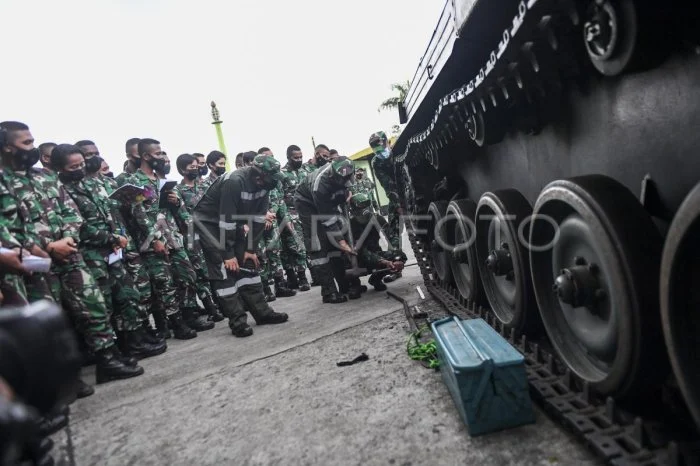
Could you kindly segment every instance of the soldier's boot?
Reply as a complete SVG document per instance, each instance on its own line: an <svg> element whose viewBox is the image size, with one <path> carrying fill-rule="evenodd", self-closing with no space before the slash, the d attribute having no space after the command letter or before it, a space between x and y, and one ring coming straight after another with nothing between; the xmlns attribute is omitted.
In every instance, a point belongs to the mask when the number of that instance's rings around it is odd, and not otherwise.
<svg viewBox="0 0 700 466"><path fill-rule="evenodd" d="M349 280L349 284L347 293L349 299L359 299L362 294L362 286L359 278L354 278Z"/></svg>
<svg viewBox="0 0 700 466"><path fill-rule="evenodd" d="M387 287L382 280L382 275L384 275L380 273L380 274L375 273L370 275L370 277L368 281L369 284L374 287L375 291L383 291L387 290Z"/></svg>
<svg viewBox="0 0 700 466"><path fill-rule="evenodd" d="M172 338L172 333L170 328L168 324L168 319L163 311L155 311L154 309L153 314L154 320L156 327L157 332L165 339Z"/></svg>
<svg viewBox="0 0 700 466"><path fill-rule="evenodd" d="M182 316L185 323L188 327L198 332L206 331L214 328L215 326L214 322L207 320L207 318L198 314L194 309L190 308L182 308Z"/></svg>
<svg viewBox="0 0 700 466"><path fill-rule="evenodd" d="M169 316L168 315L169 327L172 329L174 338L184 340L191 339L197 337L197 332L188 326L184 321L181 312L178 312Z"/></svg>
<svg viewBox="0 0 700 466"><path fill-rule="evenodd" d="M120 334L117 340L117 344L112 347L116 357L120 360L126 365L131 367L135 367L138 363L136 358L128 355L124 355L120 350L119 346L122 339Z"/></svg>
<svg viewBox="0 0 700 466"><path fill-rule="evenodd" d="M142 340L147 343L153 345L165 345L165 335L152 327L149 319L144 319L142 322L142 327L141 332L142 336Z"/></svg>
<svg viewBox="0 0 700 466"><path fill-rule="evenodd" d="M261 286L252 285L239 288L239 301L251 314L258 325L276 324L285 323L288 319L287 313L280 313L276 312L265 302Z"/></svg>
<svg viewBox="0 0 700 466"><path fill-rule="evenodd" d="M207 297L203 302L206 311L209 316L210 320L214 322L219 322L225 319L224 318L217 305L211 297Z"/></svg>
<svg viewBox="0 0 700 466"><path fill-rule="evenodd" d="M92 395L95 391L93 387L85 382L81 379L79 379L78 382L76 393L77 398L84 398Z"/></svg>
<svg viewBox="0 0 700 466"><path fill-rule="evenodd" d="M264 283L263 286L263 291L264 297L266 302L271 302L276 300L276 296L275 295L272 291L270 286L269 283Z"/></svg>
<svg viewBox="0 0 700 466"><path fill-rule="evenodd" d="M311 287L307 279L306 275L306 271L304 267L299 267L296 269L296 273L299 289L302 292L309 291Z"/></svg>
<svg viewBox="0 0 700 466"><path fill-rule="evenodd" d="M276 274L274 277L275 296L280 298L283 297L291 297L296 295L296 291L289 288L285 282L283 274Z"/></svg>
<svg viewBox="0 0 700 466"><path fill-rule="evenodd" d="M97 352L96 377L96 384L102 384L114 380L130 378L144 374L144 369L139 365L132 367L126 365L116 357L112 347L105 349Z"/></svg>
<svg viewBox="0 0 700 466"><path fill-rule="evenodd" d="M313 287L317 286L321 286L321 281L319 281L317 267L310 266L309 268L312 280L310 286Z"/></svg>
<svg viewBox="0 0 700 466"><path fill-rule="evenodd" d="M398 273L389 274L384 277L383 280L384 283L390 283L402 277L402 276L401 272L396 272Z"/></svg>
<svg viewBox="0 0 700 466"><path fill-rule="evenodd" d="M312 276L316 275L322 278L321 286L322 302L325 303L336 304L345 302L348 300L347 296L340 293L339 294L328 266L312 266L311 270Z"/></svg>
<svg viewBox="0 0 700 466"><path fill-rule="evenodd" d="M297 275L293 267L288 267L284 269L286 276L287 288L294 290L299 289L299 284Z"/></svg>
<svg viewBox="0 0 700 466"><path fill-rule="evenodd" d="M247 323L247 316L242 302L237 294L236 294L219 298L219 303L223 312L229 319L229 326L233 335L237 337L247 337L253 335L253 330Z"/></svg>
<svg viewBox="0 0 700 466"><path fill-rule="evenodd" d="M120 332L118 339L119 348L115 352L116 357L122 356L121 360L128 365L124 360L122 355L118 353L119 349L124 355L139 359L143 359L161 354L165 352L167 348L166 344L154 345L149 344L143 340L142 332L138 331L130 331Z"/></svg>

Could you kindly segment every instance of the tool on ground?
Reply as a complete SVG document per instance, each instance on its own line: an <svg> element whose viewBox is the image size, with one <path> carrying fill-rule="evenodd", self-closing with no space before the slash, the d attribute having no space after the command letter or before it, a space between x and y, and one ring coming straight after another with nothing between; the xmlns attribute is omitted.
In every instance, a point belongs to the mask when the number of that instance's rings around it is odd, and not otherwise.
<svg viewBox="0 0 700 466"><path fill-rule="evenodd" d="M383 268L385 269L372 270L371 273L377 273L390 272L393 270L390 268ZM414 266L418 264L416 263L412 263L410 264L404 265L404 269L407 267Z"/></svg>
<svg viewBox="0 0 700 466"><path fill-rule="evenodd" d="M369 360L369 356L365 353L363 351L363 353L354 359L349 361L343 361L335 363L339 366L339 367L352 365L357 363Z"/></svg>
<svg viewBox="0 0 700 466"><path fill-rule="evenodd" d="M358 255L354 254L349 257L350 258L351 268L345 270L346 277L359 277L365 275L367 272L367 268L359 268L357 256ZM350 247L355 251L355 245L354 238L352 233L352 229L349 218L349 214L347 210L347 206L343 204L342 209L344 217L344 221L347 222L348 238Z"/></svg>
<svg viewBox="0 0 700 466"><path fill-rule="evenodd" d="M392 298L402 303L406 317L408 321L411 332L417 331L417 327L415 323L415 316L411 311L407 301L403 298L391 291L387 291L387 296Z"/></svg>

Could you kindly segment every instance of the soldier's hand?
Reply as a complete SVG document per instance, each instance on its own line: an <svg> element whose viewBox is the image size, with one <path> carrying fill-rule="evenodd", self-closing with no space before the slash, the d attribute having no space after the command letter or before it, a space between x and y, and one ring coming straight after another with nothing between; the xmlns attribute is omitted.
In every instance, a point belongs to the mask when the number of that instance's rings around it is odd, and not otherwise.
<svg viewBox="0 0 700 466"><path fill-rule="evenodd" d="M227 260L224 261L224 266L226 269L235 273L239 271L239 265L237 260L234 256L234 258Z"/></svg>
<svg viewBox="0 0 700 466"><path fill-rule="evenodd" d="M268 211L265 216L266 221L273 222L275 219L276 221L276 214L270 211Z"/></svg>
<svg viewBox="0 0 700 466"><path fill-rule="evenodd" d="M357 254L349 245L345 240L341 240L339 243L339 247L342 252L349 255L357 255Z"/></svg>
<svg viewBox="0 0 700 466"><path fill-rule="evenodd" d="M272 221L268 220L266 220L264 229L267 230L268 230L272 229L273 225Z"/></svg>
<svg viewBox="0 0 700 466"><path fill-rule="evenodd" d="M62 261L67 259L71 255L77 252L77 250L74 246L74 240L71 238L64 238L60 240L51 243L46 247L50 255L58 260Z"/></svg>
<svg viewBox="0 0 700 466"><path fill-rule="evenodd" d="M43 258L48 258L50 257L48 253L35 244L29 249L28 254ZM23 252L23 256L25 255Z"/></svg>
<svg viewBox="0 0 700 466"><path fill-rule="evenodd" d="M395 261L391 263L391 268L393 272L400 272L402 271L404 267L404 263L400 261Z"/></svg>
<svg viewBox="0 0 700 466"><path fill-rule="evenodd" d="M244 263L248 260L252 261L257 270L260 266L259 258L258 258L257 254L249 252L245 252L243 258Z"/></svg>
<svg viewBox="0 0 700 466"><path fill-rule="evenodd" d="M128 243L128 239L125 237L120 235L119 237L118 235L119 242L118 244L119 248L125 249L126 248Z"/></svg>
<svg viewBox="0 0 700 466"><path fill-rule="evenodd" d="M15 249L15 250L10 251L0 254L0 271L3 273L9 273L17 275L30 275L30 273L25 267L20 260L19 251Z"/></svg>
<svg viewBox="0 0 700 466"><path fill-rule="evenodd" d="M177 206L175 207L179 206L180 201L176 194L174 192L170 191L167 196L168 202L169 203L172 205Z"/></svg>
<svg viewBox="0 0 700 466"><path fill-rule="evenodd" d="M155 240L153 243L153 248L155 253L167 255L167 250L164 243L163 242L159 240Z"/></svg>

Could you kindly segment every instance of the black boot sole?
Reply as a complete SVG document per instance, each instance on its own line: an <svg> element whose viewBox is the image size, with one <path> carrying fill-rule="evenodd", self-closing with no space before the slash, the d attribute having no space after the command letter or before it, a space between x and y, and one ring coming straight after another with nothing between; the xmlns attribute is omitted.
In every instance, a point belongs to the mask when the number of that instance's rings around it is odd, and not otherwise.
<svg viewBox="0 0 700 466"><path fill-rule="evenodd" d="M183 340L187 340L192 339L197 337L197 335L196 331L192 334L185 334L187 335L179 334L174 334L173 337L174 339Z"/></svg>
<svg viewBox="0 0 700 466"><path fill-rule="evenodd" d="M253 335L253 329L250 327L248 327L244 329L232 329L231 331L233 336L240 338L243 338L248 337Z"/></svg>
<svg viewBox="0 0 700 466"><path fill-rule="evenodd" d="M301 292L310 291L311 288L310 285L300 285L299 290Z"/></svg>
<svg viewBox="0 0 700 466"><path fill-rule="evenodd" d="M160 355L166 352L167 348L167 345L163 345L163 346L148 352L130 352L129 355L139 360ZM128 365L130 364L125 364Z"/></svg>
<svg viewBox="0 0 700 466"><path fill-rule="evenodd" d="M144 371L142 367L140 367L139 370L126 374L118 374L100 375L99 372L96 376L96 384L100 384L107 383L111 381L126 379L136 377L144 374Z"/></svg>

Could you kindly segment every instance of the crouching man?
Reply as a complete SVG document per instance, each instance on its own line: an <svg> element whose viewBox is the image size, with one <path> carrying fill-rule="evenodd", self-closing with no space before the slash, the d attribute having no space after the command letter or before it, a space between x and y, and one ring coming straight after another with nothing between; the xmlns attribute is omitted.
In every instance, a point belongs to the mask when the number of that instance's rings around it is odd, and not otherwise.
<svg viewBox="0 0 700 466"><path fill-rule="evenodd" d="M247 323L246 308L250 312L258 325L284 323L288 318L287 314L274 312L265 300L261 279L258 273L259 264L255 249L264 230L265 215L269 208L269 192L277 186L282 177L279 163L273 156L257 155L251 165L223 175L216 179L196 205L193 212L195 230L199 235L210 279L218 296L222 312L229 318L229 326L234 336L245 337L253 334L253 330Z"/></svg>
<svg viewBox="0 0 700 466"><path fill-rule="evenodd" d="M358 266L371 272L368 282L377 291L383 291L387 289L382 279L389 274L400 273L404 266L404 261L394 258L392 253L381 249L379 232L381 225L372 211L371 200L367 194L362 193L353 195L350 201L350 223L358 257ZM362 288L359 277L351 278L351 290L355 293L361 292Z"/></svg>

